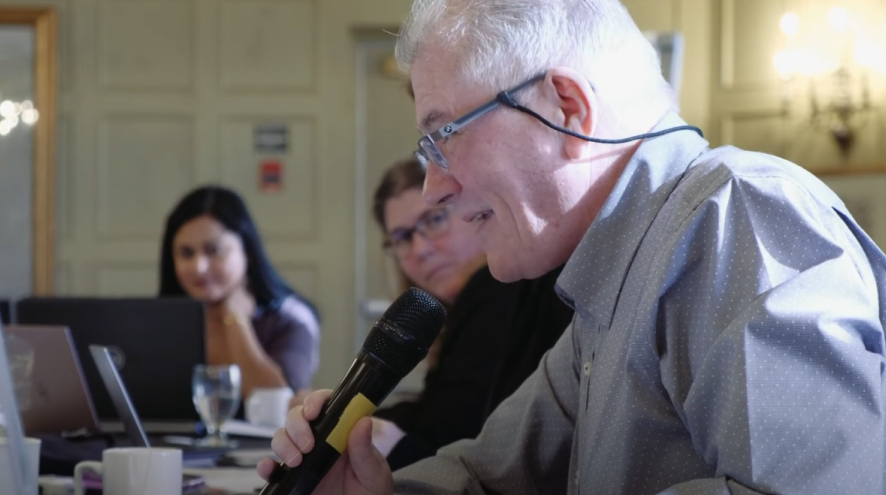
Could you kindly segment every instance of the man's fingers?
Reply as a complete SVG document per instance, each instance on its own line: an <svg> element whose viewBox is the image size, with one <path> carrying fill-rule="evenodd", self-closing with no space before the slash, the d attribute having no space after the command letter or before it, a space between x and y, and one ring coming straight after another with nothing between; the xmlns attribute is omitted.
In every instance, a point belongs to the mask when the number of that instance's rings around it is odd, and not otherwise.
<svg viewBox="0 0 886 495"><path fill-rule="evenodd" d="M264 458L258 463L257 467L257 471L260 477L267 482L271 474L278 464L274 460L270 458Z"/></svg>
<svg viewBox="0 0 886 495"><path fill-rule="evenodd" d="M309 421L311 421L317 418L323 406L325 405L332 393L332 390L322 389L311 393L306 396L304 402L304 418Z"/></svg>

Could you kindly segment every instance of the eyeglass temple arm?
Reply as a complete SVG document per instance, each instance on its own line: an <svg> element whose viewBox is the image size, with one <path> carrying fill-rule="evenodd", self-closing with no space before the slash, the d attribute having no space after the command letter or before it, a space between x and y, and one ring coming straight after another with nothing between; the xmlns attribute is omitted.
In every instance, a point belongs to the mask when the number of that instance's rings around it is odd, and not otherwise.
<svg viewBox="0 0 886 495"><path fill-rule="evenodd" d="M490 111L501 103L499 98L495 98L460 118L429 135L434 142L447 137ZM534 76L528 80L502 93L506 94L515 93L542 80L547 75L545 71Z"/></svg>

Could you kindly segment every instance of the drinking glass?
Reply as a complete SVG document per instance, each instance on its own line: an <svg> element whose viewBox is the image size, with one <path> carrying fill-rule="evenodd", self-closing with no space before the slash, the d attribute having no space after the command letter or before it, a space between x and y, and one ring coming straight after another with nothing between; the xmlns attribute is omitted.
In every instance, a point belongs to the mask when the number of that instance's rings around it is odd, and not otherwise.
<svg viewBox="0 0 886 495"><path fill-rule="evenodd" d="M241 399L241 376L239 366L233 365L197 365L194 370L192 379L193 397L194 404L206 428L207 436L198 443L207 446L231 447L235 446L235 442L229 441L221 430L222 424L233 417L239 407Z"/></svg>

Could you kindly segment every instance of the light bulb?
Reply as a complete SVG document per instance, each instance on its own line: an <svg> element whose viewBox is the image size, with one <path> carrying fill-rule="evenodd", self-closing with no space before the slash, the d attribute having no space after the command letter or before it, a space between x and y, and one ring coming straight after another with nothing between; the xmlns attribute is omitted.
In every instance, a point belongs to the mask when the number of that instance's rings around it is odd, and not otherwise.
<svg viewBox="0 0 886 495"><path fill-rule="evenodd" d="M21 118L22 122L28 125L32 125L36 123L39 118L39 113L36 109L32 108L31 109L27 109L22 112Z"/></svg>
<svg viewBox="0 0 886 495"><path fill-rule="evenodd" d="M33 102L30 100L26 100L21 103L21 107L23 112L27 110L35 108L34 107Z"/></svg>
<svg viewBox="0 0 886 495"><path fill-rule="evenodd" d="M11 116L15 114L15 103L9 100L4 101L0 102L0 117L7 117Z"/></svg>
<svg viewBox="0 0 886 495"><path fill-rule="evenodd" d="M783 34L789 37L794 37L799 34L800 26L800 18L795 12L788 12L783 15L780 21L780 26Z"/></svg>
<svg viewBox="0 0 886 495"><path fill-rule="evenodd" d="M781 78L787 79L792 76L796 69L796 55L788 51L780 51L775 54L773 61L774 65Z"/></svg>
<svg viewBox="0 0 886 495"><path fill-rule="evenodd" d="M12 128L12 127L6 119L0 121L0 136L4 136L8 135Z"/></svg>
<svg viewBox="0 0 886 495"><path fill-rule="evenodd" d="M828 13L828 22L832 29L839 33L844 33L847 29L849 21L847 11L843 8L839 6L834 6Z"/></svg>

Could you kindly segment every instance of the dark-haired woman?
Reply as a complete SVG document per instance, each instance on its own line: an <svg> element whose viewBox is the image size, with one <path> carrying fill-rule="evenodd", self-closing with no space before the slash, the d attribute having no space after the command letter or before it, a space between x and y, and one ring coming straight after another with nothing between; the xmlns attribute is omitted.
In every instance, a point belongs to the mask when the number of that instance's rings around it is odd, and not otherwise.
<svg viewBox="0 0 886 495"><path fill-rule="evenodd" d="M230 189L218 186L205 186L192 191L181 200L167 218L161 249L160 297L188 296L204 302L207 308L206 359L208 364L237 364L241 368L243 397L248 397L251 391L258 388L290 386L295 392L309 388L319 361L319 320L314 307L285 283L273 267L265 253L256 227L242 198Z"/></svg>

